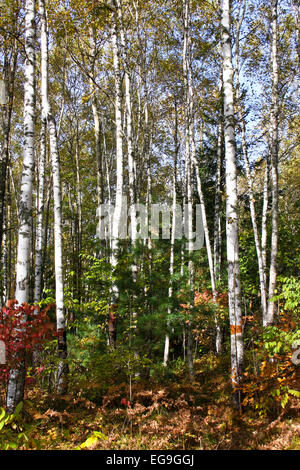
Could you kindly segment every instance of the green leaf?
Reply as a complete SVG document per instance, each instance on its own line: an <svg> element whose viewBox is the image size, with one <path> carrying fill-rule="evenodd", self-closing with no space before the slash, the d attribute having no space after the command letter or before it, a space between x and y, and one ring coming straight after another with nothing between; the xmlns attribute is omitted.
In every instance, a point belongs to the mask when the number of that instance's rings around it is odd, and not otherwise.
<svg viewBox="0 0 300 470"><path fill-rule="evenodd" d="M23 402L19 402L18 405L17 405L14 413L15 417L19 416L20 413L23 407Z"/></svg>
<svg viewBox="0 0 300 470"><path fill-rule="evenodd" d="M288 392L292 395L299 398L300 396L300 391L295 390L291 389L288 389Z"/></svg>
<svg viewBox="0 0 300 470"><path fill-rule="evenodd" d="M1 412L0 410L0 422L2 419L5 415L5 410L2 408L0 408Z"/></svg>

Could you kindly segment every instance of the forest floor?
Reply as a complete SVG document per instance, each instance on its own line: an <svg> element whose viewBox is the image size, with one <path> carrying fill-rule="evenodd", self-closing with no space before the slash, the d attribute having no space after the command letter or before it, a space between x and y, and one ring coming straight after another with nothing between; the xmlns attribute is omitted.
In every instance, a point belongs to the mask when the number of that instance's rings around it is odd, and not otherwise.
<svg viewBox="0 0 300 470"><path fill-rule="evenodd" d="M94 397L96 385L90 384L90 389L83 392L80 388L75 392L61 397L41 391L34 387L28 390L23 410L26 422L27 443L26 448L49 450L96 449L103 450L249 450L300 450L300 400L293 397L282 412L278 406L272 416L259 414L257 410L246 409L243 413L234 412L232 407L230 383L224 379L224 371L221 364L217 364L208 371L201 361L197 361L194 383L179 376L178 380L162 384L139 381L132 385L132 403L128 404L128 384L118 384L111 386L106 394L99 399L88 398L89 393Z"/></svg>

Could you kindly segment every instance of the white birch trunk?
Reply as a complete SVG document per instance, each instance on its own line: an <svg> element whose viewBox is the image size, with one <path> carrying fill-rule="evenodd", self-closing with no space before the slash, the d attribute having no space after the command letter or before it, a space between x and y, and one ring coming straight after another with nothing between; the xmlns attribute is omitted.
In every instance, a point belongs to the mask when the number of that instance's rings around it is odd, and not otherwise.
<svg viewBox="0 0 300 470"><path fill-rule="evenodd" d="M44 211L44 205L45 193L44 189L45 183L45 174L46 152L46 137L47 123L45 117L42 117L41 132L40 157L39 155L37 178L38 180L38 192L36 204L37 204L37 218L36 227L35 250L35 262L34 285L34 302L36 305L41 301L42 297L43 275L43 266L44 268L43 259L44 235L43 219ZM38 365L40 361L40 353L36 347L33 352L33 362L34 366Z"/></svg>
<svg viewBox="0 0 300 470"><path fill-rule="evenodd" d="M131 233L130 234L132 247L135 249L137 237L137 224L135 204L136 202L135 173L135 163L134 158L133 137L132 114L131 82L128 64L128 48L123 25L122 0L117 0L117 6L120 29L120 36L122 49L122 53L125 70L125 96L126 128L127 146L128 162L129 184L129 209ZM131 267L132 271L133 289L135 289L138 271L136 259L134 260ZM135 307L132 313L133 325L133 329L136 333L137 323L137 313ZM136 297L134 293L133 298L133 303L136 304ZM138 354L135 350L135 357L138 358Z"/></svg>
<svg viewBox="0 0 300 470"><path fill-rule="evenodd" d="M214 273L214 277L217 286L217 281L221 281L221 267L222 257L221 251L222 245L221 222L221 179L222 157L222 147L223 127L223 123L221 118L218 127L217 152L217 168L216 181L215 202L214 225L213 259ZM220 355L222 351L223 335L223 329L220 323L216 317L216 340L215 344L216 350L216 354Z"/></svg>
<svg viewBox="0 0 300 470"><path fill-rule="evenodd" d="M48 92L48 36L47 17L45 7L45 0L39 0L39 10L41 21L41 60L42 82L42 113L47 122L49 131L50 147L52 169L53 187L54 215L54 246L55 268L55 286L56 308L56 315L58 338L58 353L60 360L57 372L57 390L59 394L66 393L67 387L67 368L65 361L67 354L66 331L64 304L63 262L62 249L62 203L60 173L60 167L56 126L55 120L50 107Z"/></svg>
<svg viewBox="0 0 300 470"><path fill-rule="evenodd" d="M217 152L217 169L216 180L215 203L214 228L214 269L215 277L216 281L220 279L221 259L221 242L222 244L221 235L221 217L220 213L221 209L221 179L222 157L222 146L223 124L219 122L218 129Z"/></svg>
<svg viewBox="0 0 300 470"><path fill-rule="evenodd" d="M3 60L2 74L2 78L0 81L0 97L1 113L2 117L1 122L0 162L0 257L1 259L2 242L3 244L3 251L5 247L4 238L5 240L4 222L6 210L5 206L6 202L7 188L9 179L10 159L10 141L12 122L12 115L14 103L15 87L15 80L18 57L18 50L17 41L16 38L11 46L3 45L4 49L1 55ZM3 280L0 275L0 290L6 289L5 282L5 270L3 273ZM13 27L18 27L15 22L18 18L15 18ZM7 295L3 292L3 299Z"/></svg>
<svg viewBox="0 0 300 470"><path fill-rule="evenodd" d="M263 206L262 215L261 238L261 243L262 257L264 273L264 277L265 287L267 284L267 275L266 277L267 261L267 218L268 209L269 195L268 187L269 181L269 160L270 159L266 158L265 167L265 171L263 187Z"/></svg>
<svg viewBox="0 0 300 470"><path fill-rule="evenodd" d="M233 86L233 76L232 53L230 31L230 4L229 0L222 0L222 17L221 21L223 70L224 102L224 126L225 148L226 172L226 224L227 246L228 282L229 318L230 322L231 344L231 379L234 392L234 399L235 405L239 410L241 406L241 399L239 389L242 377L243 358L244 354L243 335L243 328L241 306L240 279L239 264L239 255L237 197L237 175L235 141L234 105Z"/></svg>
<svg viewBox="0 0 300 470"><path fill-rule="evenodd" d="M258 263L260 284L261 302L263 325L266 321L267 309L267 295L265 279L265 273L262 254L261 241L259 235L258 225L256 215L255 203L253 187L253 180L250 168L246 139L246 126L242 108L240 93L239 78L240 68L239 64L240 54L240 32L245 13L246 4L245 0L240 4L242 11L238 24L236 35L236 93L238 112L239 119L241 128L242 148L244 158L245 166L249 197L249 202L251 219L253 230Z"/></svg>
<svg viewBox="0 0 300 470"><path fill-rule="evenodd" d="M170 264L169 269L170 277L168 293L168 299L170 303L173 293L173 282L172 278L174 273L174 247L175 241L176 219L176 215L177 193L176 189L177 175L177 159L179 150L178 135L178 112L176 98L175 99L175 118L174 141L174 161L172 193L173 194L172 205L172 219L171 236L170 259ZM163 365L166 366L169 359L170 340L170 336L168 330L165 337ZM169 304L167 313L169 317L171 313L171 308ZM169 326L169 321L167 321L167 330Z"/></svg>
<svg viewBox="0 0 300 470"><path fill-rule="evenodd" d="M37 304L40 302L42 294L42 287L43 265L43 239L44 233L43 224L44 202L44 193L45 173L46 151L46 131L47 125L45 120L43 119L42 125L41 136L41 140L40 155L38 169L38 189L37 212L36 237L35 250L35 274L34 297L34 303Z"/></svg>
<svg viewBox="0 0 300 470"><path fill-rule="evenodd" d="M21 184L19 210L19 225L17 259L16 278L16 289L15 296L20 305L29 301L30 254L31 246L32 200L32 193L35 157L35 62L35 0L26 0L25 7L25 50L26 54L25 69L24 98L24 135L25 139L24 144L23 167L21 179ZM6 405L9 412L12 413L19 402L23 400L24 391L25 373L24 363L22 359L18 366L10 371L8 384Z"/></svg>
<svg viewBox="0 0 300 470"><path fill-rule="evenodd" d="M129 200L130 202L129 209L131 224L131 235L132 243L134 244L136 240L136 213L134 205L135 203L135 166L134 157L133 138L132 115L131 81L129 72L128 61L128 48L123 25L122 0L116 0L117 6L120 31L120 37L122 49L122 54L124 65L125 92L126 130L127 144L128 162L129 184ZM133 272L137 269L133 266Z"/></svg>
<svg viewBox="0 0 300 470"><path fill-rule="evenodd" d="M111 263L113 271L117 265L118 243L119 239L121 215L122 214L123 192L123 140L122 117L122 88L119 53L119 47L118 43L119 39L118 20L114 12L114 23L112 31L112 44L114 69L115 91L115 109L116 155L116 188L115 205L112 223L111 244ZM115 311L118 301L119 293L118 288L115 282L113 281L111 295L111 307L109 329L109 337L111 349L115 347L116 336L115 321L116 323Z"/></svg>
<svg viewBox="0 0 300 470"><path fill-rule="evenodd" d="M279 111L278 88L278 68L277 45L277 37L278 33L277 22L277 0L272 0L271 5L272 23L271 21L272 36L271 56L272 70L272 95L271 114L270 133L271 137L270 141L271 147L271 170L272 192L272 224L271 247L270 262L269 279L268 306L267 317L264 325L272 325L274 321L275 309L275 303L272 299L275 293L276 286L277 270L278 240L278 117Z"/></svg>
<svg viewBox="0 0 300 470"><path fill-rule="evenodd" d="M1 283L2 281L1 300L1 306L5 306L7 304L8 296L8 292L7 288L8 282L7 261L8 255L7 257L8 252L7 248L8 240L7 234L8 224L8 219L7 215L8 209L6 208L7 209L3 211L3 227L2 252L0 249L1 258L2 272L2 276Z"/></svg>
<svg viewBox="0 0 300 470"><path fill-rule="evenodd" d="M185 130L185 147L186 169L185 179L186 183L187 222L188 234L188 246L189 260L188 264L189 274L189 314L187 344L187 355L189 371L190 376L193 377L194 373L193 355L192 346L193 341L192 328L192 318L194 303L194 264L191 258L193 251L193 243L192 239L193 229L193 206L192 183L192 157L191 150L192 140L191 131L193 107L191 93L191 79L190 46L190 0L183 0L184 31L183 50L183 71L185 102L184 108Z"/></svg>
<svg viewBox="0 0 300 470"><path fill-rule="evenodd" d="M104 202L103 185L103 162L101 150L101 128L99 116L98 103L96 92L95 79L95 68L96 46L96 35L95 31L92 27L90 30L90 54L92 58L91 77L89 81L90 83L90 90L92 94L92 98L91 102L94 122L95 147L95 151L97 172L97 187L98 221L100 227L102 214L101 211L101 206Z"/></svg>

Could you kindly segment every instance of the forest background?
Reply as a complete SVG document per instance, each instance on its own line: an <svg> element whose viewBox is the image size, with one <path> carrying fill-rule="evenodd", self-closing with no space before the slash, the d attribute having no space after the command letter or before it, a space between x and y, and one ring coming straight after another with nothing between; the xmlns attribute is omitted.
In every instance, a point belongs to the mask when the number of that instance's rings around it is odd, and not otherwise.
<svg viewBox="0 0 300 470"><path fill-rule="evenodd" d="M299 161L299 0L173 0L109 0L2 0L0 26L1 143L0 164L0 285L2 305L0 316L0 387L2 406L0 413L0 447L4 449L92 448L161 449L299 448L299 348L300 344L299 217L300 166ZM150 224L155 203L170 211L170 226L166 237L162 220L159 233L141 233L141 213ZM204 244L200 250L193 245L197 204L201 215ZM185 208L183 237L176 236L178 207ZM127 197L129 230L125 238L122 214L123 197ZM104 219L108 222L100 240L98 235ZM115 208L108 220L105 209L110 205Z"/></svg>

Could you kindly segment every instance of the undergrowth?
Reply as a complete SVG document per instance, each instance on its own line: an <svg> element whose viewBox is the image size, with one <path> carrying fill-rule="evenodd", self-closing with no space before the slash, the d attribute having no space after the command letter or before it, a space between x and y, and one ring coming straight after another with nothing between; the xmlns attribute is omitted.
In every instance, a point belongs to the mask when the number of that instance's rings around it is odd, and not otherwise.
<svg viewBox="0 0 300 470"><path fill-rule="evenodd" d="M223 379L229 369L229 357L223 356L219 358L209 354L195 361L195 380L189 380L186 369L178 364L173 364L160 382L155 372L146 380L141 377L134 379L130 388L127 380L119 383L117 379L103 392L102 384L92 383L84 391L79 384L72 383L72 393L61 397L40 389L35 385L28 389L22 415L18 416L16 427L13 426L14 418L1 429L1 444L4 449L4 441L13 443L12 448L62 450L72 449L127 450L182 450L278 449L298 449L300 440L299 399L292 397L276 418L268 413L262 414L249 406L240 414L233 410L230 381Z"/></svg>

